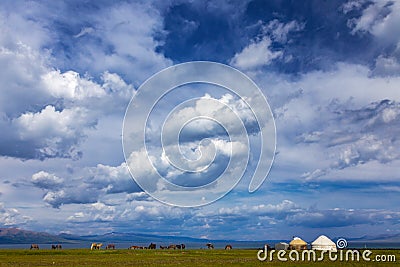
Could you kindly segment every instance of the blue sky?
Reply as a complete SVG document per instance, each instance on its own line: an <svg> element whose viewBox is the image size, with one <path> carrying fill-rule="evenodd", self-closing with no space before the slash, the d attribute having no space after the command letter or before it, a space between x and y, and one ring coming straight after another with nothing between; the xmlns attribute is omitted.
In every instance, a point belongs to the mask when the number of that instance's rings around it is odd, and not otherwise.
<svg viewBox="0 0 400 267"><path fill-rule="evenodd" d="M309 241L321 234L333 237L355 237L374 234L399 234L400 212L400 183L398 171L400 167L400 37L400 4L395 1L372 0L322 1L172 1L2 1L0 5L0 141L0 227L19 227L32 230L81 234L111 232L136 232L245 240L289 239L296 234ZM246 175L228 195L212 204L195 208L180 208L162 204L147 195L132 180L125 164L121 141L122 124L126 107L140 85L149 77L168 66L194 60L210 60L235 67L253 79L267 98L275 118L277 142L275 160L268 178L256 192L249 194L247 190L250 178ZM226 154L216 158L212 174L221 172L227 161ZM240 106L237 99L224 98L230 107ZM208 91L199 87L193 89L201 98ZM182 95L172 95L169 103L179 100ZM213 98L220 99L227 96L217 92ZM211 134L218 136L221 130L212 128Z"/></svg>

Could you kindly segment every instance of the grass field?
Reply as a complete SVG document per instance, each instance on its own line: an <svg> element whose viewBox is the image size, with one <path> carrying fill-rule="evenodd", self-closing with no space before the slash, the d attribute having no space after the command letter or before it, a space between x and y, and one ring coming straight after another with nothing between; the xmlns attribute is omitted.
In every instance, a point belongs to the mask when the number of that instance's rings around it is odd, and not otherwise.
<svg viewBox="0 0 400 267"><path fill-rule="evenodd" d="M260 262L257 258L257 250L246 250L234 249L230 251L220 250L207 250L205 249L180 251L176 250L131 250L124 249L116 250L105 250L91 251L87 249L42 250L4 249L0 251L0 266L103 266L188 266L192 267L199 266L399 266L400 256L400 250L372 250L373 254L369 257L373 260L376 255L395 255L397 263L391 262L379 263L375 261L366 262L361 259L359 262L354 261L346 262L338 260L332 263L326 256L324 261L320 262L298 261L294 262L289 260L286 262L281 262L276 259L272 262L268 261Z"/></svg>

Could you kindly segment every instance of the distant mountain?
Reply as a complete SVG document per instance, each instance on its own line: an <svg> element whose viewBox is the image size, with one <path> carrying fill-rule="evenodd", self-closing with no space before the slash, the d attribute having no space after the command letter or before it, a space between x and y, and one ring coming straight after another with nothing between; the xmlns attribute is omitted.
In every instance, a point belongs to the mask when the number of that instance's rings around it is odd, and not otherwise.
<svg viewBox="0 0 400 267"><path fill-rule="evenodd" d="M168 242L172 243L189 242L207 242L210 240L181 236L174 236L158 235L148 234L128 233L113 232L100 235L94 235L80 236L80 240L92 241L123 242L164 242L168 243ZM224 239L220 241L225 241Z"/></svg>
<svg viewBox="0 0 400 267"><path fill-rule="evenodd" d="M71 241L56 235L52 235L44 232L36 232L24 230L16 228L0 228L0 244L10 244L33 243L71 243Z"/></svg>
<svg viewBox="0 0 400 267"><path fill-rule="evenodd" d="M80 236L63 233L58 235L54 235L43 232L36 232L24 230L16 228L0 228L0 244L20 244L39 243L43 244L58 243L67 243L90 242L136 242L141 243L160 242L171 243L194 242L201 242L205 243L211 240L177 236L168 236L147 234L127 233L112 232L100 235L90 235ZM212 241L218 241L217 239Z"/></svg>
<svg viewBox="0 0 400 267"><path fill-rule="evenodd" d="M367 235L359 238L355 238L349 239L355 242L359 242L358 241L362 242L366 241L373 242L387 242L400 243L400 233L396 233L398 234L383 234L374 236L370 235Z"/></svg>

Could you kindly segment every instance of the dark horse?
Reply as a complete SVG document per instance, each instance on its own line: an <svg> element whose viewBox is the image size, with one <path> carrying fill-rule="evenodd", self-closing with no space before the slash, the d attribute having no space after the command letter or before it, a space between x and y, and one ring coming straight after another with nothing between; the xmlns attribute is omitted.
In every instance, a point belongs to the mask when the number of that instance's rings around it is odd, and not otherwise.
<svg viewBox="0 0 400 267"><path fill-rule="evenodd" d="M115 244L108 244L106 247L106 249L111 249L115 250L115 246L116 248Z"/></svg>
<svg viewBox="0 0 400 267"><path fill-rule="evenodd" d="M31 249L39 249L39 245L37 244L31 244L30 250Z"/></svg>
<svg viewBox="0 0 400 267"><path fill-rule="evenodd" d="M58 245L52 245L51 248L54 249L62 249L62 248L61 244L56 244Z"/></svg>
<svg viewBox="0 0 400 267"><path fill-rule="evenodd" d="M207 243L206 245L208 249L214 249L214 245L211 243Z"/></svg>
<svg viewBox="0 0 400 267"><path fill-rule="evenodd" d="M148 249L156 249L156 244L152 243L148 246Z"/></svg>

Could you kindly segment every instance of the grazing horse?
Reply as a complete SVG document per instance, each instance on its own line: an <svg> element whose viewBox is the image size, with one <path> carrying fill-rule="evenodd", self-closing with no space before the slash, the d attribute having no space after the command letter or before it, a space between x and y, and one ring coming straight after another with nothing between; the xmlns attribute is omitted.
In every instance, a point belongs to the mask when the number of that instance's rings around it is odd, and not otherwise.
<svg viewBox="0 0 400 267"><path fill-rule="evenodd" d="M168 246L168 249L174 249L175 250L176 249L176 245L172 244Z"/></svg>
<svg viewBox="0 0 400 267"><path fill-rule="evenodd" d="M231 250L232 249L232 245L229 244L225 246L225 250Z"/></svg>
<svg viewBox="0 0 400 267"><path fill-rule="evenodd" d="M39 245L37 244L31 244L30 250L31 249L35 249L39 250Z"/></svg>
<svg viewBox="0 0 400 267"><path fill-rule="evenodd" d="M148 246L148 249L156 249L156 244L152 243Z"/></svg>
<svg viewBox="0 0 400 267"><path fill-rule="evenodd" d="M100 243L92 243L91 246L91 250L93 250L94 248L94 250L98 249L99 250L102 246L104 244Z"/></svg>
<svg viewBox="0 0 400 267"><path fill-rule="evenodd" d="M169 247L165 246L160 245L160 249L169 249L167 248Z"/></svg>
<svg viewBox="0 0 400 267"><path fill-rule="evenodd" d="M106 249L111 249L115 250L115 244L108 244L106 247Z"/></svg>
<svg viewBox="0 0 400 267"><path fill-rule="evenodd" d="M184 249L185 249L186 245L185 247L185 244L181 244L181 248Z"/></svg>
<svg viewBox="0 0 400 267"><path fill-rule="evenodd" d="M58 245L52 245L51 248L54 249L62 249L62 248L61 244L56 244Z"/></svg>
<svg viewBox="0 0 400 267"><path fill-rule="evenodd" d="M214 245L211 243L207 243L206 245L208 249L214 249Z"/></svg>
<svg viewBox="0 0 400 267"><path fill-rule="evenodd" d="M177 249L181 249L181 245L179 244L177 244L176 247Z"/></svg>
<svg viewBox="0 0 400 267"><path fill-rule="evenodd" d="M137 246L136 245L133 245L127 249L143 249L143 247Z"/></svg>

